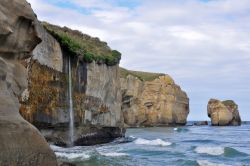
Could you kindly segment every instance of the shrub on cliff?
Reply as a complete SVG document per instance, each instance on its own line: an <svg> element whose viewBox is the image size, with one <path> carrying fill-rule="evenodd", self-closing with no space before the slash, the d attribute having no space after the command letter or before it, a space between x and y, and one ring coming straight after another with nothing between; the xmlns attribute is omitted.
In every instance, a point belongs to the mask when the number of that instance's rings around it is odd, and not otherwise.
<svg viewBox="0 0 250 166"><path fill-rule="evenodd" d="M119 63L121 58L121 54L119 51L115 50L111 50L108 46L106 42L103 42L98 39L100 38L93 38L87 35L80 32L81 31L72 30L66 27L61 27L44 22L42 23L45 29L59 42L63 49L69 53L74 56L82 56L84 61L88 63L95 61L99 64L103 64L104 63L110 66L115 65Z"/></svg>
<svg viewBox="0 0 250 166"><path fill-rule="evenodd" d="M67 50L67 52L71 54L72 55L79 55L84 54L84 51L79 44L70 38L66 35L60 34L60 35L55 32L51 30L48 30L51 35L59 42L61 46Z"/></svg>
<svg viewBox="0 0 250 166"><path fill-rule="evenodd" d="M83 57L84 61L88 63L92 63L94 60L94 55L90 53L86 53Z"/></svg>

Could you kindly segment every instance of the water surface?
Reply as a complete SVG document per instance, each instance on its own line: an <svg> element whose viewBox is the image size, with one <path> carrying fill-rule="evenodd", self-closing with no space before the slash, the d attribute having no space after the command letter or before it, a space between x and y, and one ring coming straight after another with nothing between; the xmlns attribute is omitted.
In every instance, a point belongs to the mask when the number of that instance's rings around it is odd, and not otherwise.
<svg viewBox="0 0 250 166"><path fill-rule="evenodd" d="M111 143L102 145L83 147L63 148L52 146L58 157L63 160L72 162L79 166L93 166L97 165L104 166L164 166L168 165L175 166L250 166L250 123L248 123L238 127L222 127L200 126L170 127L139 128L135 129L128 129L126 133L126 138L117 140Z"/></svg>

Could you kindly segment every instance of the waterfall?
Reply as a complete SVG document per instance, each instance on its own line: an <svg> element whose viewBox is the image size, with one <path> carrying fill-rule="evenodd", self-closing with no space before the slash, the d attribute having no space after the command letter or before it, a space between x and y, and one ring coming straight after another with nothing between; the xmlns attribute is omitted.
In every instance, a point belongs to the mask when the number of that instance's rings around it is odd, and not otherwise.
<svg viewBox="0 0 250 166"><path fill-rule="evenodd" d="M72 91L72 80L71 65L71 59L69 56L68 67L68 80L69 80L68 84L69 88L68 86L69 96L69 113L70 117L69 126L69 133L70 141L70 145L73 146L74 142L74 115L73 106Z"/></svg>

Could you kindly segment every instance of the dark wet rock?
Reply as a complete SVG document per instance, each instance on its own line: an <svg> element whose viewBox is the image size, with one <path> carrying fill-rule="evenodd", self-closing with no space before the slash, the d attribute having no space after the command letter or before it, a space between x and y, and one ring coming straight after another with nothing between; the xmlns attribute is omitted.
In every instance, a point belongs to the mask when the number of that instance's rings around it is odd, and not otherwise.
<svg viewBox="0 0 250 166"><path fill-rule="evenodd" d="M78 126L76 128L74 145L79 146L87 146L91 145L107 143L112 141L119 137L124 137L125 135L125 129L114 127L99 127L99 128L95 126ZM55 145L65 147L68 145L68 130L60 129L62 130L47 130L43 129L41 131L47 140L49 142L50 142Z"/></svg>

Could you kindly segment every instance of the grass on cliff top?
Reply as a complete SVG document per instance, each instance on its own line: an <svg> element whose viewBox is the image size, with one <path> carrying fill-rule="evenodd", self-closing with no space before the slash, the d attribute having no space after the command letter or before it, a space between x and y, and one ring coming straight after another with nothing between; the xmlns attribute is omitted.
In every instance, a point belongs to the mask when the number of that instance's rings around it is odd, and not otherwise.
<svg viewBox="0 0 250 166"><path fill-rule="evenodd" d="M78 56L82 57L85 62L90 63L94 61L95 61L99 64L103 64L104 63L110 66L118 64L121 58L121 53L116 50L111 50L107 43L102 41L101 42L99 38L93 38L88 35L76 30L72 30L66 27L62 27L50 24L46 22L42 22L43 27L59 42L62 48L70 54L74 56Z"/></svg>
<svg viewBox="0 0 250 166"><path fill-rule="evenodd" d="M125 78L129 75L131 75L135 77L136 77L142 81L153 81L155 79L161 77L159 76L163 76L166 74L160 73L154 73L146 72L136 71L128 70L124 68L120 67L119 69L120 77Z"/></svg>

